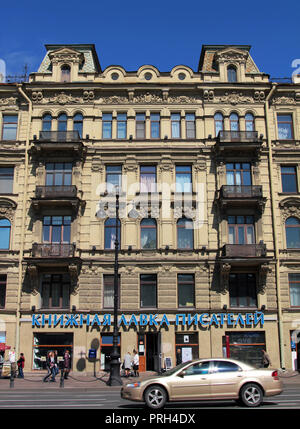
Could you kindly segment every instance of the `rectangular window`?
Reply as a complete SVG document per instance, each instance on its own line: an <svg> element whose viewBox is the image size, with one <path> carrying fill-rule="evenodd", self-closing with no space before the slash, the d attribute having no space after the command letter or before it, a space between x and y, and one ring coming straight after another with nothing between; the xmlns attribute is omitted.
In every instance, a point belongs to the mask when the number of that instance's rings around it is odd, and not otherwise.
<svg viewBox="0 0 300 429"><path fill-rule="evenodd" d="M7 279L6 275L0 275L0 308L5 308L6 296L6 285Z"/></svg>
<svg viewBox="0 0 300 429"><path fill-rule="evenodd" d="M195 128L195 114L193 113L186 113L185 117L186 125L186 138L189 139L193 139L196 137Z"/></svg>
<svg viewBox="0 0 300 429"><path fill-rule="evenodd" d="M192 192L192 168L191 166L183 165L177 165L176 168L176 192Z"/></svg>
<svg viewBox="0 0 300 429"><path fill-rule="evenodd" d="M156 192L156 166L148 165L141 165L140 170L140 178L141 192Z"/></svg>
<svg viewBox="0 0 300 429"><path fill-rule="evenodd" d="M110 193L118 191L120 191L122 186L122 166L120 165L113 165L109 166L106 166L106 177L107 191Z"/></svg>
<svg viewBox="0 0 300 429"><path fill-rule="evenodd" d="M112 114L110 113L103 113L102 118L102 138L105 139L111 139L112 137Z"/></svg>
<svg viewBox="0 0 300 429"><path fill-rule="evenodd" d="M178 307L194 307L195 305L195 288L194 275L192 274L178 274Z"/></svg>
<svg viewBox="0 0 300 429"><path fill-rule="evenodd" d="M229 275L229 289L230 303L230 307L257 307L256 279L255 274L239 273Z"/></svg>
<svg viewBox="0 0 300 429"><path fill-rule="evenodd" d="M228 216L229 244L255 244L254 221L254 216Z"/></svg>
<svg viewBox="0 0 300 429"><path fill-rule="evenodd" d="M147 307L152 308L156 308L157 306L157 276L155 275L141 275L140 278L140 306L143 308Z"/></svg>
<svg viewBox="0 0 300 429"><path fill-rule="evenodd" d="M150 131L151 139L159 139L160 137L160 113L151 113L150 116Z"/></svg>
<svg viewBox="0 0 300 429"><path fill-rule="evenodd" d="M68 244L70 243L71 233L71 216L44 216L43 221L43 243L61 244L65 243Z"/></svg>
<svg viewBox="0 0 300 429"><path fill-rule="evenodd" d="M290 299L290 303L291 307L300 307L300 274L289 274L289 285Z"/></svg>
<svg viewBox="0 0 300 429"><path fill-rule="evenodd" d="M296 167L294 166L281 166L281 172L282 188L282 192L287 193L296 193L298 192L297 179Z"/></svg>
<svg viewBox="0 0 300 429"><path fill-rule="evenodd" d="M46 163L46 186L68 186L72 184L72 163Z"/></svg>
<svg viewBox="0 0 300 429"><path fill-rule="evenodd" d="M2 137L2 140L16 140L17 136L18 116L19 115L3 115Z"/></svg>
<svg viewBox="0 0 300 429"><path fill-rule="evenodd" d="M172 138L180 138L181 136L181 118L180 113L175 113L171 114L171 134Z"/></svg>
<svg viewBox="0 0 300 429"><path fill-rule="evenodd" d="M145 139L145 113L136 113L136 138L139 139Z"/></svg>
<svg viewBox="0 0 300 429"><path fill-rule="evenodd" d="M114 275L104 275L103 278L103 308L110 308L110 309L114 307ZM118 278L118 291L119 289L118 298L118 309L120 306L120 275Z"/></svg>
<svg viewBox="0 0 300 429"><path fill-rule="evenodd" d="M0 194L12 194L13 192L14 171L14 167L0 167Z"/></svg>
<svg viewBox="0 0 300 429"><path fill-rule="evenodd" d="M126 139L127 135L127 114L125 113L118 113L117 116L117 138L120 139Z"/></svg>
<svg viewBox="0 0 300 429"><path fill-rule="evenodd" d="M284 140L291 140L294 138L293 135L293 126L292 115L286 114L288 115L278 114L277 117L278 134L278 138Z"/></svg>
<svg viewBox="0 0 300 429"><path fill-rule="evenodd" d="M42 302L42 308L69 308L70 300L70 280L68 275L44 274L42 280L42 290L41 294Z"/></svg>
<svg viewBox="0 0 300 429"><path fill-rule="evenodd" d="M251 173L251 167L250 163L227 163L226 166L226 175L227 185L231 185L235 186L238 185L249 186L252 184Z"/></svg>

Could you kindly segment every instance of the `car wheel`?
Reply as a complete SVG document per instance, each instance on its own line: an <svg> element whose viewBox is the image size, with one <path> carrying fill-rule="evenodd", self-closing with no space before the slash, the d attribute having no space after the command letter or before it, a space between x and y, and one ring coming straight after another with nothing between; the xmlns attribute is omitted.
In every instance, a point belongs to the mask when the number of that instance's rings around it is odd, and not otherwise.
<svg viewBox="0 0 300 429"><path fill-rule="evenodd" d="M165 390L162 386L154 385L147 388L144 395L145 401L147 406L152 409L158 409L163 408L167 400L167 395Z"/></svg>
<svg viewBox="0 0 300 429"><path fill-rule="evenodd" d="M263 399L263 394L262 390L257 384L253 383L249 383L242 387L240 397L243 404L249 407L255 407L260 405Z"/></svg>

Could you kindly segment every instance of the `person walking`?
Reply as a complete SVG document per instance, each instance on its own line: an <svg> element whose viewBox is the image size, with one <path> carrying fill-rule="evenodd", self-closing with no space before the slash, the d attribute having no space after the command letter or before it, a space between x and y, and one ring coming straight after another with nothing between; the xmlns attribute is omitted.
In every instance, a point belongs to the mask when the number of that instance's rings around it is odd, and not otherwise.
<svg viewBox="0 0 300 429"><path fill-rule="evenodd" d="M13 375L13 377L16 377L16 361L15 348L14 348L9 351L9 359L11 367L11 372Z"/></svg>
<svg viewBox="0 0 300 429"><path fill-rule="evenodd" d="M262 355L263 353L262 359L262 363L264 368L268 368L271 364L271 361L269 356L265 350L262 350Z"/></svg>
<svg viewBox="0 0 300 429"><path fill-rule="evenodd" d="M133 353L133 365L134 375L135 377L139 377L139 355L138 353L134 348Z"/></svg>
<svg viewBox="0 0 300 429"><path fill-rule="evenodd" d="M125 377L129 377L131 368L131 356L129 351L125 354L124 361Z"/></svg>
<svg viewBox="0 0 300 429"><path fill-rule="evenodd" d="M63 369L64 367L64 379L68 379L69 374L71 367L71 358L69 350L66 350L64 354Z"/></svg>
<svg viewBox="0 0 300 429"><path fill-rule="evenodd" d="M49 377L51 376L52 372L50 364L51 362L50 357L51 359L51 353L53 353L49 351L47 354L46 361L46 365L48 372L46 376L44 377L43 382L47 382Z"/></svg>
<svg viewBox="0 0 300 429"><path fill-rule="evenodd" d="M24 354L22 353L20 353L20 356L17 362L18 368L18 378L24 378L24 374L23 372L25 360Z"/></svg>

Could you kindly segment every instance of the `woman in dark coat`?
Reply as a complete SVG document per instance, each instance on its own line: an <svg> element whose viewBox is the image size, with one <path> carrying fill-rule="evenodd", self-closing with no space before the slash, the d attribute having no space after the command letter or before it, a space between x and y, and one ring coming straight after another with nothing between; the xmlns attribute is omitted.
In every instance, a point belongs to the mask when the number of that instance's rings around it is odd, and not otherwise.
<svg viewBox="0 0 300 429"><path fill-rule="evenodd" d="M64 378L67 379L71 368L71 357L69 351L70 350L66 350L64 354Z"/></svg>

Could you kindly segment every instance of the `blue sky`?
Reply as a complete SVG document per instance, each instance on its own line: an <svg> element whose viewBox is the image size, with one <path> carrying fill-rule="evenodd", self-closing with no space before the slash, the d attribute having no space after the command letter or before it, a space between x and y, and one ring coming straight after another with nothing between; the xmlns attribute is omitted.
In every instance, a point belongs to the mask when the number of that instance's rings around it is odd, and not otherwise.
<svg viewBox="0 0 300 429"><path fill-rule="evenodd" d="M36 71L44 56L46 43L95 43L102 69L113 64L120 64L127 70L137 70L142 64L152 64L162 71L169 71L178 64L184 64L197 71L202 44L248 44L252 46L251 54L260 70L274 77L290 77L293 71L292 62L299 58L298 67L300 66L300 4L299 0L290 0L285 4L278 1L242 1L160 0L143 1L139 0L71 0L44 2L40 0L15 0L12 4L6 0L1 7L0 43L0 59L5 60L8 74L22 72L24 64L28 64L30 72Z"/></svg>

